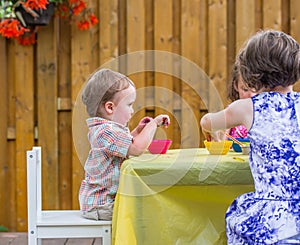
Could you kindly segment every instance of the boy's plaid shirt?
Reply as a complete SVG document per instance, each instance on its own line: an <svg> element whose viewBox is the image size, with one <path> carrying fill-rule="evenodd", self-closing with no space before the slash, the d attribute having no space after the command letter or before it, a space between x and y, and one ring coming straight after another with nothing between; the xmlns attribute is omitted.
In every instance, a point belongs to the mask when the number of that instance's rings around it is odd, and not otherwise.
<svg viewBox="0 0 300 245"><path fill-rule="evenodd" d="M91 147L88 157L85 164L85 178L82 182L80 189L79 196L80 206L82 211L88 211L98 206L108 203L114 202L119 183L120 169L122 162L127 158L127 154L129 147L132 142L132 136L131 136L128 128L112 121L110 121L97 117L87 119L87 124L89 128L88 136Z"/></svg>

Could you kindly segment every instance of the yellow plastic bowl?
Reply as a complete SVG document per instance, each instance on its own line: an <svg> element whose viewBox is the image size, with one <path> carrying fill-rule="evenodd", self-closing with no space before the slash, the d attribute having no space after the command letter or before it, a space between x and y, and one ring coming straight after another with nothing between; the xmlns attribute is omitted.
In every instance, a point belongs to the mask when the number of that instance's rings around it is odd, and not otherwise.
<svg viewBox="0 0 300 245"><path fill-rule="evenodd" d="M226 155L231 147L233 142L229 140L219 141L221 142L209 141L205 140L204 143L206 148L209 152L210 154L215 155Z"/></svg>

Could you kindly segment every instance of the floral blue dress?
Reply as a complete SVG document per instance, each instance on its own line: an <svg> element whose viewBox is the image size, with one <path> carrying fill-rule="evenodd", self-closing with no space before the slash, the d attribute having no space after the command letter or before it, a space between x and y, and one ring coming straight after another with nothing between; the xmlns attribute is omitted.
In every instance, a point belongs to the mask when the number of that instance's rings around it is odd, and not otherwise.
<svg viewBox="0 0 300 245"><path fill-rule="evenodd" d="M251 145L250 156L250 166L254 180L255 192L251 193L247 193L237 197L228 209L226 215L226 231L228 240L228 244L238 245L239 244L275 244L281 240L295 235L300 233L300 93L292 92L284 95L276 92L271 92L267 93L262 93L252 97L254 112L254 117L252 126L248 133Z"/></svg>

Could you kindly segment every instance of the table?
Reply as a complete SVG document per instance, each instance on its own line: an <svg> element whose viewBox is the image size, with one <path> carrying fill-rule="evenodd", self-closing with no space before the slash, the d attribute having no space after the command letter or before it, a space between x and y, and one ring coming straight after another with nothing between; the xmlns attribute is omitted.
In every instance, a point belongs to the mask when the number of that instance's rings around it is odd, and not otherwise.
<svg viewBox="0 0 300 245"><path fill-rule="evenodd" d="M206 149L194 148L192 149L183 149L169 150L166 154L156 155L146 153L138 157L134 157L124 161L121 171L119 188L114 207L112 239L114 245L144 245L201 244L226 244L225 221L225 213L228 207L237 195L254 190L253 181L249 166L249 157L240 153L229 152L226 156L209 155Z"/></svg>

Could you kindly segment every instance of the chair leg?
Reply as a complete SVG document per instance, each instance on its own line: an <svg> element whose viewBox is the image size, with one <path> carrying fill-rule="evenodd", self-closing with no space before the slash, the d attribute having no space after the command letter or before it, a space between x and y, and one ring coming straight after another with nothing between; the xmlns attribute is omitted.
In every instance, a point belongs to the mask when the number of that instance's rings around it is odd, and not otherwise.
<svg viewBox="0 0 300 245"><path fill-rule="evenodd" d="M111 245L111 227L107 227L109 228L105 228L105 232L102 238L102 245Z"/></svg>
<svg viewBox="0 0 300 245"><path fill-rule="evenodd" d="M28 234L28 245L38 245L38 240L36 236L33 236Z"/></svg>

